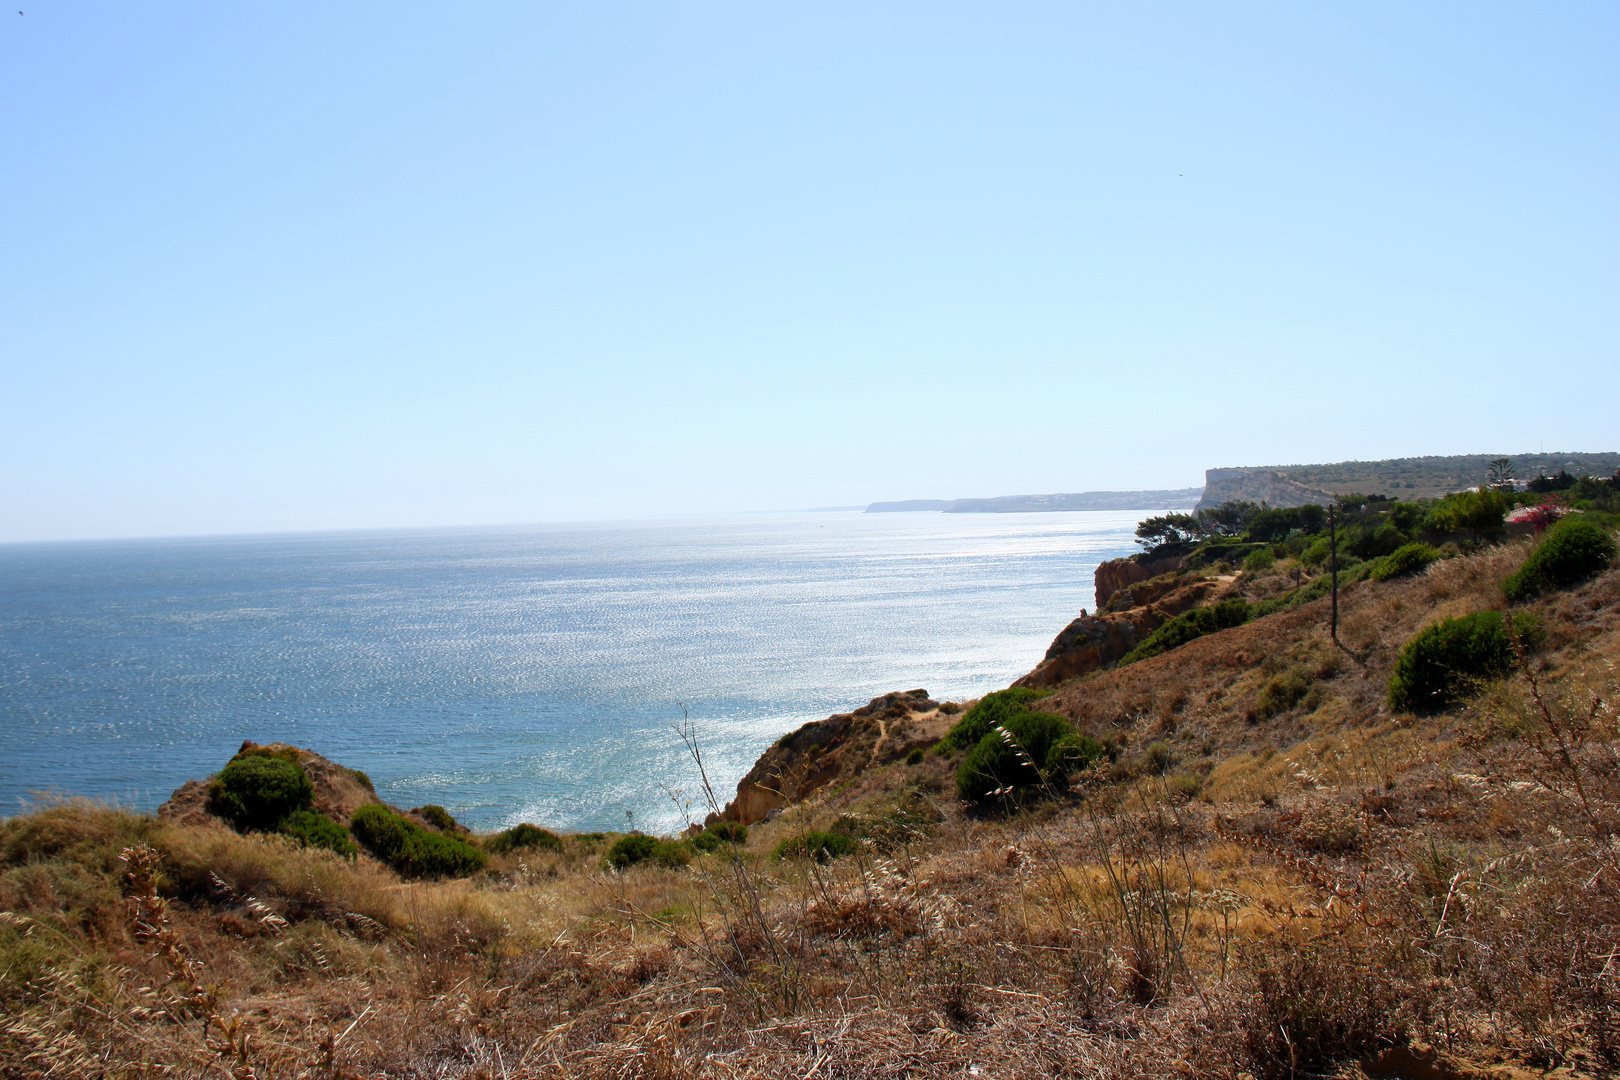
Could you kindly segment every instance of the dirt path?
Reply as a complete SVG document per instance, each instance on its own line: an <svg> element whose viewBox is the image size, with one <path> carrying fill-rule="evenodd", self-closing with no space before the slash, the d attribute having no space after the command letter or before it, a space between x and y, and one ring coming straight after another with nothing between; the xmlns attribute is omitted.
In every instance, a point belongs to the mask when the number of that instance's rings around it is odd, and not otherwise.
<svg viewBox="0 0 1620 1080"><path fill-rule="evenodd" d="M879 719L878 722L880 730L879 737L876 742L870 759L867 766L869 768L876 767L879 763L879 757L887 737L887 725L885 720Z"/></svg>

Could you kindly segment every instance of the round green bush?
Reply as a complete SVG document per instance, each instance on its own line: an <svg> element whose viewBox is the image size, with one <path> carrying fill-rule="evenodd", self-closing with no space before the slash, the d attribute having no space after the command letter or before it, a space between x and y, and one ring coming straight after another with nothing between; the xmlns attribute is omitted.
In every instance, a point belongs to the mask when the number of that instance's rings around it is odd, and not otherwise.
<svg viewBox="0 0 1620 1080"><path fill-rule="evenodd" d="M1015 687L985 695L949 730L937 746L937 752L943 755L974 747L998 724L1014 717L1027 714L1029 703L1050 695L1050 690Z"/></svg>
<svg viewBox="0 0 1620 1080"><path fill-rule="evenodd" d="M791 858L813 858L820 864L855 851L859 845L859 841L841 832L808 831L785 839L773 851L772 858L778 861Z"/></svg>
<svg viewBox="0 0 1620 1080"><path fill-rule="evenodd" d="M1513 667L1516 658L1504 617L1500 612L1488 611L1443 621L1423 629L1403 647L1390 683L1389 702L1393 708L1415 712L1433 712L1476 693L1484 682L1501 676ZM1521 614L1515 617L1514 628L1526 644L1540 638L1540 622Z"/></svg>
<svg viewBox="0 0 1620 1080"><path fill-rule="evenodd" d="M458 838L435 832L379 804L369 804L358 809L351 820L350 829L357 840L403 876L414 877L464 876L482 869L488 861L486 853Z"/></svg>
<svg viewBox="0 0 1620 1080"><path fill-rule="evenodd" d="M335 821L310 809L296 810L280 822L278 831L296 839L305 846L323 848L351 858L358 853L358 848L351 838L348 830Z"/></svg>
<svg viewBox="0 0 1620 1080"><path fill-rule="evenodd" d="M484 845L490 852L503 853L521 849L539 848L557 851L563 850L563 841L555 832L527 823L521 823L492 837Z"/></svg>
<svg viewBox="0 0 1620 1080"><path fill-rule="evenodd" d="M1104 753L1104 747L1094 739L1077 733L1066 721L1049 713L1027 712L1004 721L1000 730L989 731L966 757L956 771L957 796L972 803L985 803L1016 790L1040 785L1044 781L1059 789L1066 788L1071 773L1093 762Z"/></svg>
<svg viewBox="0 0 1620 1080"><path fill-rule="evenodd" d="M1385 581L1422 570L1442 556L1439 550L1421 541L1401 546L1392 552L1371 571L1370 576L1377 581Z"/></svg>
<svg viewBox="0 0 1620 1080"><path fill-rule="evenodd" d="M689 861L690 856L685 846L637 832L633 832L620 837L608 850L604 858L606 865L615 869L622 869L645 862L650 862L673 869L683 866Z"/></svg>
<svg viewBox="0 0 1620 1080"><path fill-rule="evenodd" d="M1522 566L1503 583L1507 598L1516 603L1525 601L1550 590L1569 586L1608 567L1616 556L1616 542L1608 531L1589 521L1569 515L1550 528L1544 538Z"/></svg>
<svg viewBox="0 0 1620 1080"><path fill-rule="evenodd" d="M259 755L237 756L218 773L210 786L210 796L214 809L241 831L275 829L282 820L295 811L310 807L313 800L313 785L304 770L298 765L283 758Z"/></svg>

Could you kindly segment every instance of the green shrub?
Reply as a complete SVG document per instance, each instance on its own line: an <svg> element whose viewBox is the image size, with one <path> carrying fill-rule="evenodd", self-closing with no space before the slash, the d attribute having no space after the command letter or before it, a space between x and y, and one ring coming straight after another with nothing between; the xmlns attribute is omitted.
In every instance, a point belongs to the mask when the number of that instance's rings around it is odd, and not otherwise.
<svg viewBox="0 0 1620 1080"><path fill-rule="evenodd" d="M375 794L375 787L369 775L363 771L356 769L348 769L349 775L368 792Z"/></svg>
<svg viewBox="0 0 1620 1080"><path fill-rule="evenodd" d="M976 704L950 729L938 745L937 750L941 755L975 747L991 729L1013 717L1028 714L1028 704L1050 695L1050 691L1017 687L987 694Z"/></svg>
<svg viewBox="0 0 1620 1080"><path fill-rule="evenodd" d="M909 766L914 766L922 763L925 757L925 749L921 747L917 747L910 751L905 758L905 763Z"/></svg>
<svg viewBox="0 0 1620 1080"><path fill-rule="evenodd" d="M497 853L505 853L520 849L541 848L560 852L563 848L563 841L555 832L527 823L520 824L496 834L485 843L486 850Z"/></svg>
<svg viewBox="0 0 1620 1080"><path fill-rule="evenodd" d="M307 847L324 848L345 856L353 856L359 852L347 829L335 821L310 809L296 810L282 820L277 831L294 838Z"/></svg>
<svg viewBox="0 0 1620 1080"><path fill-rule="evenodd" d="M1371 571L1370 576L1373 580L1382 581L1413 573L1423 569L1441 557L1441 551L1425 543L1416 542L1401 546L1386 557Z"/></svg>
<svg viewBox="0 0 1620 1080"><path fill-rule="evenodd" d="M210 796L214 809L241 831L274 829L282 820L295 811L309 807L313 800L313 785L300 765L279 756L249 753L232 759L214 779L210 787Z"/></svg>
<svg viewBox="0 0 1620 1080"><path fill-rule="evenodd" d="M789 858L813 858L820 864L850 853L858 848L859 842L850 836L840 832L808 831L785 839L772 852L772 859L778 861Z"/></svg>
<svg viewBox="0 0 1620 1080"><path fill-rule="evenodd" d="M611 846L604 857L605 865L615 869L622 869L645 862L649 862L672 869L684 866L691 858L685 845L636 832L632 832L621 837Z"/></svg>
<svg viewBox="0 0 1620 1080"><path fill-rule="evenodd" d="M1569 586L1604 569L1612 563L1616 554L1616 542L1608 531L1589 521L1570 515L1548 529L1543 540L1526 561L1504 584L1504 590L1510 601L1523 602L1552 589Z"/></svg>
<svg viewBox="0 0 1620 1080"><path fill-rule="evenodd" d="M457 823L453 816L443 807L435 804L429 804L421 807L414 808L411 812L417 815L442 832L451 833L457 831Z"/></svg>
<svg viewBox="0 0 1620 1080"><path fill-rule="evenodd" d="M748 832L747 826L731 821L717 821L692 838L692 845L702 852L712 852L718 849L723 842L738 845L746 843Z"/></svg>
<svg viewBox="0 0 1620 1080"><path fill-rule="evenodd" d="M1485 539L1497 539L1505 533L1505 516L1512 507L1510 499L1502 493L1492 489L1485 489L1450 495L1434 506L1423 523L1425 531L1436 533L1467 531Z"/></svg>
<svg viewBox="0 0 1620 1080"><path fill-rule="evenodd" d="M1255 573L1270 570L1275 566L1276 556L1270 548L1264 548L1251 553L1244 559L1243 568L1246 572Z"/></svg>
<svg viewBox="0 0 1620 1080"><path fill-rule="evenodd" d="M1252 617L1253 611L1247 603L1239 598L1231 598L1209 607L1195 609L1174 617L1161 626L1119 661L1122 666L1169 651L1199 637L1245 623Z"/></svg>
<svg viewBox="0 0 1620 1080"><path fill-rule="evenodd" d="M349 827L356 839L380 859L404 876L417 877L463 876L481 870L487 861L486 853L458 838L435 832L379 804L369 804L356 811Z"/></svg>
<svg viewBox="0 0 1620 1080"><path fill-rule="evenodd" d="M1409 541L1408 538L1392 524L1384 523L1375 528L1357 528L1347 543L1341 541L1341 551L1347 550L1362 560L1388 555Z"/></svg>
<svg viewBox="0 0 1620 1080"><path fill-rule="evenodd" d="M267 758L285 761L296 765L300 765L300 754L294 747L286 746L277 748L255 745L242 750L232 757L232 761L253 757Z"/></svg>
<svg viewBox="0 0 1620 1080"><path fill-rule="evenodd" d="M1476 693L1482 683L1505 674L1515 664L1515 656L1502 613L1484 611L1430 625L1412 638L1401 650L1389 688L1389 702L1393 708L1417 712L1434 711ZM1514 626L1524 642L1533 643L1541 637L1539 620L1522 614L1515 617Z"/></svg>
<svg viewBox="0 0 1620 1080"><path fill-rule="evenodd" d="M1066 721L1049 713L1027 712L1002 722L1001 729L988 732L963 760L956 773L957 796L973 803L983 803L1014 791L1047 783L1060 790L1066 788L1069 775L1101 757L1105 748L1094 739L1077 733Z"/></svg>

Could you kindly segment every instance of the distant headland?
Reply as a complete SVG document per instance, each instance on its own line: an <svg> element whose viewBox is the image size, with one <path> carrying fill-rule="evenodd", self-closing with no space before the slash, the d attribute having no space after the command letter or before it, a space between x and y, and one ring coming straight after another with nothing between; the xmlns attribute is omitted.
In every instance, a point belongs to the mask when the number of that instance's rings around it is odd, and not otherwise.
<svg viewBox="0 0 1620 1080"><path fill-rule="evenodd" d="M1343 493L1387 494L1406 499L1434 497L1476 486L1493 461L1508 460L1513 475L1521 482L1557 474L1608 476L1620 468L1620 453L1554 452L1511 455L1483 454L1417 457L1324 464L1223 468L1207 469L1204 487L1162 490L1103 491L945 500L931 499L873 502L864 509L866 513L919 512L976 513L1173 509L1183 507L1206 509L1234 499L1288 508L1311 504L1325 505Z"/></svg>
<svg viewBox="0 0 1620 1080"><path fill-rule="evenodd" d="M1114 491L1012 496L950 500L910 500L890 502L875 502L866 507L866 513L906 512L999 513L1058 511L1131 510L1160 510L1194 506L1204 491L1202 487L1167 490Z"/></svg>

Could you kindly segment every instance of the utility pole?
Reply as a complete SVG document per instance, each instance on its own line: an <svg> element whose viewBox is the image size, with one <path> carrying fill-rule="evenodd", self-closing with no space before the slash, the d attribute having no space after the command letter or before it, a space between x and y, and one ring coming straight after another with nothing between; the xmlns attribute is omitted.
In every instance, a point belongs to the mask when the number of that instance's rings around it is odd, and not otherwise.
<svg viewBox="0 0 1620 1080"><path fill-rule="evenodd" d="M1338 573L1336 549L1336 519L1334 506L1330 503L1329 508L1330 538L1331 604L1331 617L1330 630L1332 639L1337 645L1338 599Z"/></svg>

